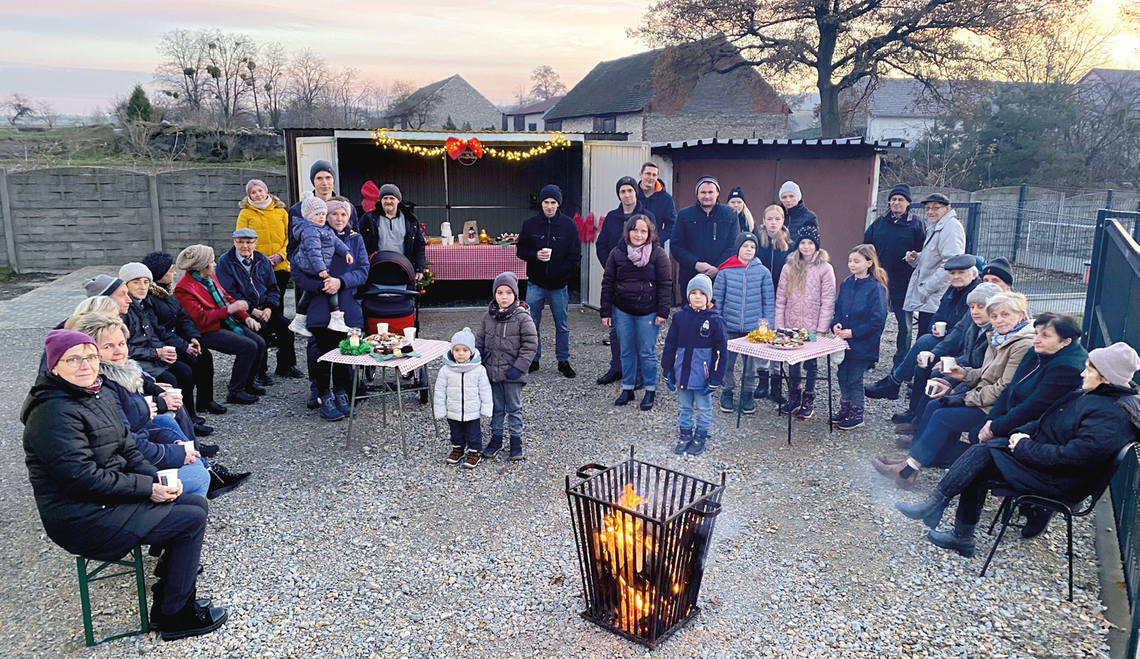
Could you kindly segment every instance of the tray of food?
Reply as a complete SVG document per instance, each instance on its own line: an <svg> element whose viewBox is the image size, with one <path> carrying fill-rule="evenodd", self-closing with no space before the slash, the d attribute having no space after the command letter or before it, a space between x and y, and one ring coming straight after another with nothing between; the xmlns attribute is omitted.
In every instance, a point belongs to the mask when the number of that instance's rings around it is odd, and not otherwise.
<svg viewBox="0 0 1140 659"><path fill-rule="evenodd" d="M390 355L399 356L412 351L412 344L403 334L385 333L380 333L367 336L363 340L372 346L372 352L382 355Z"/></svg>
<svg viewBox="0 0 1140 659"><path fill-rule="evenodd" d="M775 338L771 339L768 343L770 347L783 350L789 350L799 348L804 345L804 340L798 339L783 335L778 334Z"/></svg>

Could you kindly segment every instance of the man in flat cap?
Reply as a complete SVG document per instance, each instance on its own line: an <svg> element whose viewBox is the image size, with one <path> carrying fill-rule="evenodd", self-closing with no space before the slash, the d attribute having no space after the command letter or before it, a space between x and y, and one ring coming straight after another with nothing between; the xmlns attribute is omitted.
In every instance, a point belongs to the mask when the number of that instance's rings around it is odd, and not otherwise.
<svg viewBox="0 0 1140 659"><path fill-rule="evenodd" d="M938 308L941 297L949 285L948 275L944 268L946 261L965 252L965 232L953 209L949 198L939 193L933 193L922 201L928 226L921 251L908 251L904 258L916 269L909 283L903 306L904 311L918 312L918 337L929 333L934 313Z"/></svg>
<svg viewBox="0 0 1140 659"><path fill-rule="evenodd" d="M291 319L285 317L283 313L281 292L277 285L272 263L267 257L256 250L258 234L253 229L244 228L233 231L233 247L217 259L216 275L223 288L236 300L246 300L249 305L249 314L260 322L259 334L265 339L267 346L277 347L277 361L276 374L283 377L300 378L303 374L296 366L295 336L288 328ZM267 360L263 360L255 381L258 386L264 387L274 384L267 372Z"/></svg>

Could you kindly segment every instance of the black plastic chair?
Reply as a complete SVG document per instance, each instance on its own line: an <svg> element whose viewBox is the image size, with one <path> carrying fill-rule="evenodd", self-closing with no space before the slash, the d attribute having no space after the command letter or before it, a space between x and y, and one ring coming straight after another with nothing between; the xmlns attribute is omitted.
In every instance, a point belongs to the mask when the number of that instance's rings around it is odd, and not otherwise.
<svg viewBox="0 0 1140 659"><path fill-rule="evenodd" d="M1105 491L1114 475L1129 453L1137 447L1135 441L1123 447L1118 453L1111 468L1105 473L1088 499L1088 505L1075 511L1074 508L1085 500L1069 503L1033 494L1023 494L1004 487L995 488L991 494L1004 497L1002 504L990 525L988 532L991 536L999 517L1002 521L1002 525L981 572L980 576L984 577L1007 528L1011 525L1011 520L1021 503L1029 504L1057 512L1064 516L1067 526L1068 592L1068 600L1073 602L1073 534L1072 529L1074 517L1084 517L1090 514L1098 501Z"/></svg>

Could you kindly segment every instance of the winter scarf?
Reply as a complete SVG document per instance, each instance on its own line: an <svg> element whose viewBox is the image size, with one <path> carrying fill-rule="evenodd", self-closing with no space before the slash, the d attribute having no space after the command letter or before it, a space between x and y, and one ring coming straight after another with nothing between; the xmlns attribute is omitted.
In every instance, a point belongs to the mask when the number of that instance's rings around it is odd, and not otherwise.
<svg viewBox="0 0 1140 659"><path fill-rule="evenodd" d="M646 243L639 246L627 245L627 254L631 262L637 267L643 267L648 264L652 253L653 244Z"/></svg>
<svg viewBox="0 0 1140 659"><path fill-rule="evenodd" d="M1005 334L999 334L998 332L994 331L991 338L991 344L996 348L1000 347L1004 343L1022 329L1028 324L1026 321L1022 321L1007 333Z"/></svg>
<svg viewBox="0 0 1140 659"><path fill-rule="evenodd" d="M200 276L196 271L190 273L193 278L204 286L210 293L215 303L220 308L224 308L228 307L214 283L212 278ZM232 316L227 316L223 321L224 325L236 334L243 335L244 333L240 325L234 320Z"/></svg>
<svg viewBox="0 0 1140 659"><path fill-rule="evenodd" d="M247 195L245 202L252 206L261 210L265 210L276 201L273 196L269 196L265 199L259 202L252 201Z"/></svg>

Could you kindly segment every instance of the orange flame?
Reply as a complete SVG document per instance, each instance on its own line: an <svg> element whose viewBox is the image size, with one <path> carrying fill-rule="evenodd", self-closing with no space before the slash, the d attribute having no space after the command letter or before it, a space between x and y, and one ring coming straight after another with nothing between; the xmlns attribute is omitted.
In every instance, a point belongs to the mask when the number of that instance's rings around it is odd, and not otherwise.
<svg viewBox="0 0 1140 659"><path fill-rule="evenodd" d="M645 560L655 551L652 538L647 535L642 520L621 510L615 509L604 516L604 531L599 532L598 543L598 556L608 565L620 584L618 608L622 628L632 633L637 633L643 621L652 609L651 603L655 595L655 589L649 584L639 587L629 584L630 579L643 573ZM633 511L649 501L638 495L631 484L626 484L616 504Z"/></svg>

